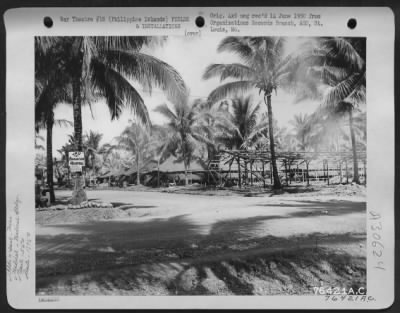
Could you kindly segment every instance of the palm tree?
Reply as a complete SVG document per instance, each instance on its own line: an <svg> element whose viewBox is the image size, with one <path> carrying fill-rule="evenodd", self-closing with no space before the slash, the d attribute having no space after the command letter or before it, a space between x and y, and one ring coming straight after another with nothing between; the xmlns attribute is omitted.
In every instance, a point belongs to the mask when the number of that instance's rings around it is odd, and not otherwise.
<svg viewBox="0 0 400 313"><path fill-rule="evenodd" d="M157 107L155 111L163 115L167 119L167 123L166 127L167 137L165 141L165 149L173 154L179 154L184 162L185 174L185 185L188 185L188 171L190 168L190 163L195 159L199 144L211 144L210 139L212 136L212 130L203 124L198 114L194 105L189 103L188 97L187 100L179 103L174 103L171 108L167 104L163 104Z"/></svg>
<svg viewBox="0 0 400 313"><path fill-rule="evenodd" d="M40 54L38 49L35 56L35 124L36 132L39 132L39 129L46 129L46 154L47 176L47 182L50 192L50 202L55 203L55 197L53 181L53 158L52 149L53 151L52 141L53 125L68 126L73 124L66 120L58 120L54 118L54 110L57 105L62 102L66 102L70 101L70 87L68 83L68 78L64 73L64 69L59 63L57 58L52 58L47 55Z"/></svg>
<svg viewBox="0 0 400 313"><path fill-rule="evenodd" d="M315 50L309 53L314 61L314 65L310 67L312 73L319 78L321 82L326 88L326 90L322 104L323 108L333 115L337 114L342 116L347 114L351 140L353 159L353 182L359 184L358 161L356 146L357 146L354 127L353 112L361 104L365 104L366 94L366 66L365 62L366 52L366 42L365 38L351 38L334 37L330 38L322 38L319 42L319 50Z"/></svg>
<svg viewBox="0 0 400 313"><path fill-rule="evenodd" d="M45 150L44 146L43 145L38 142L40 141L44 142L44 137L39 135L36 131L35 133L35 149L40 150Z"/></svg>
<svg viewBox="0 0 400 313"><path fill-rule="evenodd" d="M151 157L151 152L150 137L148 131L141 125L135 122L130 121L130 125L124 129L121 135L117 138L118 144L118 148L125 150L129 152L133 153L135 159L136 167L137 185L140 186L140 171L142 167L146 165Z"/></svg>
<svg viewBox="0 0 400 313"><path fill-rule="evenodd" d="M295 132L295 137L298 142L298 148L302 151L307 151L309 144L309 135L312 128L312 124L310 120L310 116L308 114L304 114L304 115L300 113L300 114L295 115L293 120L289 121L289 123L293 126L294 134Z"/></svg>
<svg viewBox="0 0 400 313"><path fill-rule="evenodd" d="M263 137L268 128L268 123L259 120L261 107L260 104L254 104L252 97L248 96L246 97L236 98L231 101L230 112L228 107L225 111L225 115L229 117L232 126L228 127L228 132L226 129L218 135L218 140L225 145L228 149L241 150L250 148L259 143L259 139ZM241 188L240 159L238 155L236 159L239 174L238 183Z"/></svg>
<svg viewBox="0 0 400 313"><path fill-rule="evenodd" d="M87 132L84 137L83 145L85 153L85 160L86 166L90 168L92 171L96 172L99 168L98 164L96 164L96 160L99 158L100 144L103 134L90 130L88 134Z"/></svg>
<svg viewBox="0 0 400 313"><path fill-rule="evenodd" d="M204 80L213 77L220 77L221 81L228 79L235 79L218 87L209 95L209 99L213 102L257 88L263 95L264 101L267 107L269 131L269 142L274 181L274 188L281 188L276 162L274 138L272 105L271 102L272 93L281 87L285 87L292 84L294 74L289 75L289 63L290 58L284 58L283 52L285 39L281 37L227 37L221 41L218 47L218 52L231 52L237 54L241 59L243 63L221 64L211 64L206 70L203 76Z"/></svg>
<svg viewBox="0 0 400 313"><path fill-rule="evenodd" d="M61 45L64 49L62 62L65 66L65 72L71 77L72 91L72 101L74 117L74 135L77 149L82 152L82 119L81 114L82 96L87 97L90 92L96 96L105 98L111 114L112 119L119 117L124 107L129 107L144 124L149 125L150 121L146 107L138 91L129 83L128 79L136 80L151 92L151 87L158 87L165 91L168 96L175 101L180 101L182 96L186 93L186 88L180 75L171 66L156 58L139 51L144 44L148 44L155 39L148 37L103 37L79 36L77 37L36 37L36 49L44 54L51 54L54 47Z"/></svg>

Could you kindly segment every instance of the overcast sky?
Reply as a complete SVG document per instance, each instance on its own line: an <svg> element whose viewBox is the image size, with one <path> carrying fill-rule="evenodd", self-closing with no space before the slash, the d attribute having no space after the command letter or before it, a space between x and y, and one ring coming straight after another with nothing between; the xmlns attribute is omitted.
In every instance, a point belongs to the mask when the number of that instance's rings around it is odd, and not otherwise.
<svg viewBox="0 0 400 313"><path fill-rule="evenodd" d="M184 37L170 37L161 47L147 48L143 51L156 57L171 65L180 73L190 90L190 99L206 98L211 91L219 85L219 79L202 80L202 74L208 65L214 63L222 63L241 62L233 53L217 53L217 47L223 36L209 36L192 38ZM92 114L88 106L82 107L83 134L91 130L104 134L101 144L107 143L120 134L123 129L128 125L128 120L134 117L127 109L118 120L111 121L109 112L105 102L101 100L92 105ZM317 103L310 101L298 103L293 102L293 95L287 93L283 90L278 90L277 94L272 96L272 104L274 116L280 127L288 126L288 121L292 119L295 114L312 112L316 108ZM161 90L154 89L151 95L143 91L142 87L135 82L131 82L138 90L144 100L147 107L153 124L163 124L163 118L153 111L158 105L168 102ZM67 135L73 133L73 127L61 127L55 126L53 130L53 154L58 160L61 155L57 152L67 141ZM73 114L71 105L61 104L55 110L55 118L73 121ZM301 40L295 37L288 39L286 53L295 50ZM257 99L258 92L254 92L256 102L262 100L262 96ZM45 137L45 131L40 134Z"/></svg>

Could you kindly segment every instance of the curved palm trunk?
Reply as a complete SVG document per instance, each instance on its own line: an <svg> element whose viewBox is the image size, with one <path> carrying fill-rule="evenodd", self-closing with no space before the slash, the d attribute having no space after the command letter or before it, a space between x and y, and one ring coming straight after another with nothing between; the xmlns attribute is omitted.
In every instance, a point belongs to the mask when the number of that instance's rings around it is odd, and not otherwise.
<svg viewBox="0 0 400 313"><path fill-rule="evenodd" d="M271 156L271 161L273 173L273 188L278 189L282 188L278 173L276 162L275 148L274 144L273 123L273 118L271 100L271 94L267 94L264 98L264 102L265 102L267 106L269 133L270 150Z"/></svg>
<svg viewBox="0 0 400 313"><path fill-rule="evenodd" d="M53 119L52 112L51 112L47 114L47 119L46 123L47 127L46 149L47 147L46 155L47 177L47 182L50 192L50 203L54 203L55 201L55 197L53 179L53 165L52 144L52 139Z"/></svg>
<svg viewBox="0 0 400 313"><path fill-rule="evenodd" d="M358 165L358 160L356 148L356 142L353 124L353 117L352 110L349 110L349 123L351 138L352 147L353 159L353 182L359 184L360 184L359 178Z"/></svg>

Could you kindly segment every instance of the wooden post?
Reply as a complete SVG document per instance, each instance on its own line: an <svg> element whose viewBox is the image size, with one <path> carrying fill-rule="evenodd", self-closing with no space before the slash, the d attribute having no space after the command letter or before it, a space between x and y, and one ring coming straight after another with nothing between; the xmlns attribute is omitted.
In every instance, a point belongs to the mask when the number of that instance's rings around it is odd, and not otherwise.
<svg viewBox="0 0 400 313"><path fill-rule="evenodd" d="M345 162L346 177L346 184L348 184L349 180L348 173L348 169L347 158Z"/></svg>
<svg viewBox="0 0 400 313"><path fill-rule="evenodd" d="M240 162L240 158L238 155L237 159L238 171L238 180L239 188L241 188L241 175Z"/></svg>
<svg viewBox="0 0 400 313"><path fill-rule="evenodd" d="M250 181L252 187L253 185L253 172L252 170L253 166L253 162L251 159L250 164Z"/></svg>
<svg viewBox="0 0 400 313"><path fill-rule="evenodd" d="M328 159L326 162L327 176L327 184L330 185L329 176L329 168Z"/></svg>
<svg viewBox="0 0 400 313"><path fill-rule="evenodd" d="M363 160L364 174L364 183L366 186L367 178L367 173L366 169L367 171L366 166L366 159Z"/></svg>
<svg viewBox="0 0 400 313"><path fill-rule="evenodd" d="M157 185L159 189L160 186L160 170L159 172L160 159L158 159L157 164Z"/></svg>
<svg viewBox="0 0 400 313"><path fill-rule="evenodd" d="M286 185L288 185L288 181L287 168L287 161L288 160L284 159L285 173Z"/></svg>
<svg viewBox="0 0 400 313"><path fill-rule="evenodd" d="M289 162L289 184L291 184L291 162Z"/></svg>
<svg viewBox="0 0 400 313"><path fill-rule="evenodd" d="M342 163L343 162L339 161L339 170L340 184L342 183Z"/></svg>
<svg viewBox="0 0 400 313"><path fill-rule="evenodd" d="M266 187L265 182L265 174L264 161L262 161L262 170L263 184L263 188L265 188Z"/></svg>

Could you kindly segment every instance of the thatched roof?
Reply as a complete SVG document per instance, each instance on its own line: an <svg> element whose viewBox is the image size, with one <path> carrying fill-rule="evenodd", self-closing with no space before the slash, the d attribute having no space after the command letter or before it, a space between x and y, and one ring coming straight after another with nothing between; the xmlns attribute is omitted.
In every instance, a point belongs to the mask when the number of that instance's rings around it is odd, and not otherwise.
<svg viewBox="0 0 400 313"><path fill-rule="evenodd" d="M184 162L182 161L177 161L177 159L176 158L171 156L171 157L167 158L161 165L160 163L159 171L162 172L168 173L179 172L183 172L185 171ZM202 165L201 163L197 161L192 161L194 162L191 162L189 170L193 172L202 172L206 170L206 166Z"/></svg>

